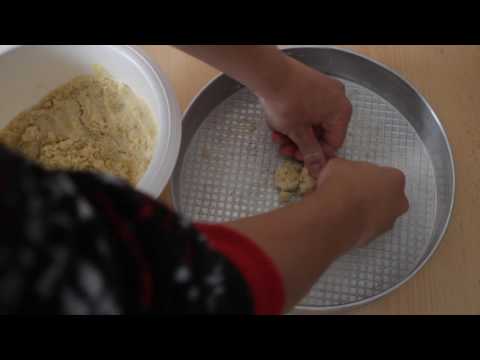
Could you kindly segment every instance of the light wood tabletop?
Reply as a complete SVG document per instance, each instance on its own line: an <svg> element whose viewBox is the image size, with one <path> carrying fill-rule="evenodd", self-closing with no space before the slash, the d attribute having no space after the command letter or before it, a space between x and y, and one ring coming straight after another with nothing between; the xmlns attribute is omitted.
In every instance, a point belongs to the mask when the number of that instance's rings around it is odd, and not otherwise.
<svg viewBox="0 0 480 360"><path fill-rule="evenodd" d="M375 302L349 312L349 314L480 314L480 93L480 46L344 46L380 62L399 72L422 93L438 115L446 130L453 152L455 161L456 191L454 212L448 230L437 251L423 269L408 282L387 296ZM172 83L182 110L186 108L191 100L200 90L218 71L168 46L142 46L154 59L169 78ZM165 202L170 203L169 188L161 196Z"/></svg>

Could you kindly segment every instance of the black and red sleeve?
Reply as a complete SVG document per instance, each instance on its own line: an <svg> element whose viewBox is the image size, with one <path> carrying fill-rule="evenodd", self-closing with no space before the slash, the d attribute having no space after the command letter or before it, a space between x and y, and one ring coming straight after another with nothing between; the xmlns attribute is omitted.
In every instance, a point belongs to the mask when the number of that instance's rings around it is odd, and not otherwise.
<svg viewBox="0 0 480 360"><path fill-rule="evenodd" d="M145 313L276 314L281 313L284 299L282 281L273 263L251 240L223 226L192 224L156 201L136 191L115 178L84 173L48 172L18 156L0 148L0 225L3 231L0 240L0 313L55 313L100 314Z"/></svg>

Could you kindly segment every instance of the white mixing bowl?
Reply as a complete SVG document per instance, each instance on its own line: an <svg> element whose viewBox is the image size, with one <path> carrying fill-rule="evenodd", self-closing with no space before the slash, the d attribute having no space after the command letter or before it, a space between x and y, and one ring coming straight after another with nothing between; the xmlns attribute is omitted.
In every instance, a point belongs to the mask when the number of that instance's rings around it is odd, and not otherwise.
<svg viewBox="0 0 480 360"><path fill-rule="evenodd" d="M138 47L117 45L56 45L34 46L0 45L0 129L4 126L20 112L32 106L53 89L79 75L93 72L92 66L96 64L103 66L117 80L130 86L134 92L145 100L151 109L158 124L157 140L151 162L146 172L138 184L137 189L154 197L158 197L165 187L173 170L178 155L181 136L181 114L173 91L167 79L153 62Z"/></svg>

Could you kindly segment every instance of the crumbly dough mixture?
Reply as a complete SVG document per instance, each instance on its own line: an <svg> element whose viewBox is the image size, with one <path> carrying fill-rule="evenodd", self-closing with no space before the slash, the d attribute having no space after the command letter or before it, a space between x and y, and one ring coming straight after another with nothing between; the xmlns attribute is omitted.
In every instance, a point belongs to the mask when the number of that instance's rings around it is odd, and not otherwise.
<svg viewBox="0 0 480 360"><path fill-rule="evenodd" d="M50 93L31 109L16 116L4 129L0 130L0 143L51 169L103 172L123 178L133 185L137 183L146 171L152 156L157 130L151 111L143 100L136 96L128 86L115 81L100 67L95 67L95 74L78 76Z"/></svg>
<svg viewBox="0 0 480 360"><path fill-rule="evenodd" d="M315 180L310 175L308 171L301 163L291 160L286 160L278 167L275 173L275 184L279 191L279 200L283 203L289 202L294 196L300 196L312 191L315 185Z"/></svg>

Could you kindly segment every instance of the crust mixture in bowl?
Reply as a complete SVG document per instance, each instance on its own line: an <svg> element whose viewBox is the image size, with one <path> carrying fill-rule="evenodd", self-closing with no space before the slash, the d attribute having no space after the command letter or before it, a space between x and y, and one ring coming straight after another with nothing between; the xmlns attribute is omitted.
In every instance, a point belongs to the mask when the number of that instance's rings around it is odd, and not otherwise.
<svg viewBox="0 0 480 360"><path fill-rule="evenodd" d="M16 116L4 129L0 130L0 143L18 152L50 169L102 172L122 178L133 185L137 184L147 169L153 152L157 130L152 114L146 103L141 99L126 85L113 80L102 68L96 67L95 75L82 75L75 78L51 92L32 108Z"/></svg>

